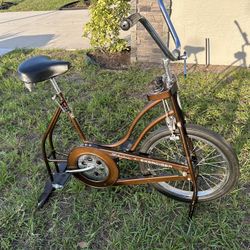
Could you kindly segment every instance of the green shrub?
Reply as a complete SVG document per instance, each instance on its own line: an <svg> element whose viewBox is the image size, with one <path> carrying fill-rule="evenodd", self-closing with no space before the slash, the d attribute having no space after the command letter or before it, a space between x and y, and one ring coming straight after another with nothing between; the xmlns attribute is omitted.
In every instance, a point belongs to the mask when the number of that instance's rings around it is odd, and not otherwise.
<svg viewBox="0 0 250 250"><path fill-rule="evenodd" d="M113 52L119 52L127 48L127 43L124 39L120 39L119 36L120 27L119 26L121 20L128 15L130 7L129 1L124 0L100 0L96 1L92 1L92 4L90 8L90 21L85 25L84 30L84 37L90 37L90 43L92 47L96 49L96 48L100 49L104 51Z"/></svg>

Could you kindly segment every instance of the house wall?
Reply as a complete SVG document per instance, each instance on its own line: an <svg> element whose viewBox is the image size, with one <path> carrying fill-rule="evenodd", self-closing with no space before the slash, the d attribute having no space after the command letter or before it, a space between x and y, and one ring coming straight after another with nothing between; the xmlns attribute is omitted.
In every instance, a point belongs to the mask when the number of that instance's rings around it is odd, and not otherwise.
<svg viewBox="0 0 250 250"><path fill-rule="evenodd" d="M172 0L172 13L171 17L181 41L182 49L187 51L188 55L188 63L206 64L206 38L209 38L210 46L210 64L217 65L232 65L236 66L240 65L249 67L250 63L250 0L219 0ZM132 60L141 61L150 60L152 54L153 61L156 61L156 57L155 50L150 49L149 44L154 42L150 40L145 47L143 38L150 39L142 35L142 32L146 33L146 31L140 29L135 31L131 38L132 40L131 45L133 47L137 46L138 51ZM141 8L142 4L146 6L155 3L155 12L151 11L146 12L145 16L153 19L157 28L162 32L161 35L164 36L163 22L159 20L161 13L157 10L158 6L157 1L138 0L134 2L138 12L144 14ZM147 57L142 57L143 53L143 45ZM141 41L138 44L138 35ZM171 42L169 47L174 48ZM137 43L132 42L136 38ZM158 57L160 52L157 53Z"/></svg>
<svg viewBox="0 0 250 250"><path fill-rule="evenodd" d="M131 29L131 62L146 62L161 63L163 55L158 47L155 43L142 25L139 23ZM131 13L139 12L142 15L148 19L162 39L167 42L168 32L167 26L163 25L164 20L159 9L158 5L157 0L151 1L153 0L132 0L131 3L132 8ZM165 0L166 6L167 6L170 0Z"/></svg>

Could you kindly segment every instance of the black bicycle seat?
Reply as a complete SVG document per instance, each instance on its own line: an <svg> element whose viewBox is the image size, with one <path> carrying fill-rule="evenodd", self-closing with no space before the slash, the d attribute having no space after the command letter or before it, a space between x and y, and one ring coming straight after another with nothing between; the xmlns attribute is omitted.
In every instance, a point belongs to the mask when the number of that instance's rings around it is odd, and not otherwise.
<svg viewBox="0 0 250 250"><path fill-rule="evenodd" d="M27 83L35 83L50 79L54 77L62 74L68 71L70 67L70 63L65 61L53 60L46 56L37 56L26 60L18 66L18 75L21 80Z"/></svg>

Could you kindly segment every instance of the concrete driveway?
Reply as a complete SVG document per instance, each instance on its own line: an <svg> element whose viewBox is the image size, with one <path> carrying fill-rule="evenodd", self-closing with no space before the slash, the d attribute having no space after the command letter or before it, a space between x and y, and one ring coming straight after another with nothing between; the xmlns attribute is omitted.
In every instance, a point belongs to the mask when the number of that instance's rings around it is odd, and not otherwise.
<svg viewBox="0 0 250 250"><path fill-rule="evenodd" d="M4 12L0 14L0 55L17 48L32 48L53 49L55 48L71 50L80 49L85 49L90 48L89 39L82 37L83 30L83 26L89 19L88 10L68 10L64 11L46 11L24 12ZM121 37L130 40L130 36L129 32L121 32Z"/></svg>

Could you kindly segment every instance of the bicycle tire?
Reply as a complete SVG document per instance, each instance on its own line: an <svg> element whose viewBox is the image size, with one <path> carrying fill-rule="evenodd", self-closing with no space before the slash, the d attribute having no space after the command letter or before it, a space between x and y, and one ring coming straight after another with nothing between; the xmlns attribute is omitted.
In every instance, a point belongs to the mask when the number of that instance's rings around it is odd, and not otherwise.
<svg viewBox="0 0 250 250"><path fill-rule="evenodd" d="M188 137L192 140L198 161L196 167L200 168L197 180L198 186L198 201L200 202L213 200L223 196L229 192L235 185L239 177L239 166L237 157L231 146L223 137L216 133L198 125L189 125L187 128ZM186 164L185 156L178 132L175 133L175 140L171 140L171 133L166 126L157 130L147 137L141 146L141 152L149 154L153 158L162 158L169 161L178 162L182 164ZM192 183L189 181L180 181L176 182L163 182L150 184L160 192L172 198L186 202L190 202L192 198ZM182 174L175 170L158 166L154 166L149 164L140 163L140 168L143 174L160 175L170 174L171 175ZM174 150L168 148L174 146ZM165 156L159 157L160 153ZM206 173L206 171L210 171L211 173Z"/></svg>

